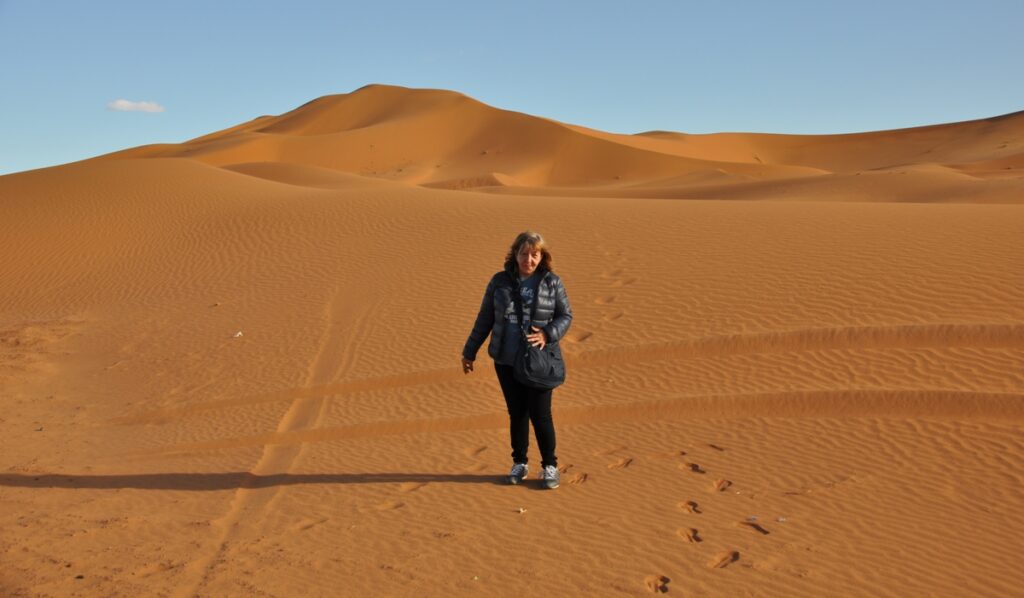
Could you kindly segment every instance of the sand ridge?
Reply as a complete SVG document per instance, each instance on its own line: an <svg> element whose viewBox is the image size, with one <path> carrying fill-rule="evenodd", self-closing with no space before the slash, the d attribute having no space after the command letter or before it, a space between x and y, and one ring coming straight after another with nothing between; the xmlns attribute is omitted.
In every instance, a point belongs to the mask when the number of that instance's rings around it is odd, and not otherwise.
<svg viewBox="0 0 1024 598"><path fill-rule="evenodd" d="M222 167L258 161L311 166L437 188L500 188L506 191L563 195L569 187L577 193L615 196L625 186L633 197L723 198L721 187L739 186L739 197L751 199L794 194L788 188L810 186L803 194L846 196L859 193L864 201L926 201L1019 202L1024 161L1024 112L965 122L888 131L834 135L787 135L732 133L701 135L651 131L634 135L615 134L491 107L456 92L370 85L350 93L321 97L283 115L264 117L183 143L141 147L108 155L100 159L132 157L183 157ZM878 179L872 173L918 174L914 181ZM948 189L952 177L966 186L962 189ZM749 190L744 183L759 183Z"/></svg>
<svg viewBox="0 0 1024 598"><path fill-rule="evenodd" d="M11 595L548 594L818 595L1013 595L1024 579L1005 557L1019 552L1024 534L1024 273L1020 114L916 129L833 136L613 134L492 108L455 92L371 86L183 143L137 148L76 163L0 177L0 594ZM485 285L517 231L535 227L548 237L576 314L563 346L570 374L554 403L563 484L556 492L500 484L509 464L504 407L486 356L468 377L456 364Z"/></svg>

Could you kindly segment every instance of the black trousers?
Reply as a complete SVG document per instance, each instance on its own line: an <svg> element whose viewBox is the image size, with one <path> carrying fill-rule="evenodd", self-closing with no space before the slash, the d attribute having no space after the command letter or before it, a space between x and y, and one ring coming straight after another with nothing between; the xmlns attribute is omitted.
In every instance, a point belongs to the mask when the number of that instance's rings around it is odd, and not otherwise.
<svg viewBox="0 0 1024 598"><path fill-rule="evenodd" d="M506 403L510 421L510 435L513 463L528 463L529 426L532 422L542 461L542 466L557 466L555 433L551 411L552 391L532 388L521 384L515 378L512 366L495 363L495 369Z"/></svg>

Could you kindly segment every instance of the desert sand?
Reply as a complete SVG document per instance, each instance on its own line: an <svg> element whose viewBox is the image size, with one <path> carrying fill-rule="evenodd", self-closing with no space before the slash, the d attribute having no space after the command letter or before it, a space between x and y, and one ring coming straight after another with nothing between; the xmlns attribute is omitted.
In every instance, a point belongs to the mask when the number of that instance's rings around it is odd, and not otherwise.
<svg viewBox="0 0 1024 598"><path fill-rule="evenodd" d="M135 148L70 164L0 178L0 596L621 595L806 596L1009 596L1024 584L1024 314L1024 113L909 129L840 135L608 133L490 107L457 92L374 85L182 143ZM563 486L553 491L500 483L510 464L505 406L484 350L473 374L463 375L458 360L485 286L517 232L526 228L546 235L575 311L564 346L570 377L553 399Z"/></svg>

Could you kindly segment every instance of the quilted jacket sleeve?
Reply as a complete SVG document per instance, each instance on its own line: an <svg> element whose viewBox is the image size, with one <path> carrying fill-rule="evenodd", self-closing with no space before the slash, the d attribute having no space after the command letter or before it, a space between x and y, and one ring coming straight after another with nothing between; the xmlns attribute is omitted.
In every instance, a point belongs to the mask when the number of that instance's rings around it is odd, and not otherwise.
<svg viewBox="0 0 1024 598"><path fill-rule="evenodd" d="M560 278L557 281L555 291L555 304L554 313L551 322L546 325L543 329L549 342L556 342L565 336L570 326L573 316L572 310L563 284Z"/></svg>
<svg viewBox="0 0 1024 598"><path fill-rule="evenodd" d="M475 360L479 349L493 328L494 320L494 293L497 281L493 277L487 286L472 330L465 344L462 354L465 359Z"/></svg>

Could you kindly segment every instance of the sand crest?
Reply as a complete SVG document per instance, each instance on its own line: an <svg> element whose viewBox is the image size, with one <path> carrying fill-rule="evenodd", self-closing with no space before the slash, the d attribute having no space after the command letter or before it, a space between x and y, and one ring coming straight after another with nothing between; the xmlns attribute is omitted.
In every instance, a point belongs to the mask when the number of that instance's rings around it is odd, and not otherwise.
<svg viewBox="0 0 1024 598"><path fill-rule="evenodd" d="M1024 545L1024 114L912 129L826 136L673 133L613 134L494 108L455 92L370 86L179 144L135 148L73 164L0 176L0 595L533 595L537 594L826 595L1013 595L1024 585L1024 574L1011 561ZM570 381L554 395L563 486L554 492L499 483L509 464L505 408L487 357L466 377L457 360L486 283L518 230L537 228L549 238L576 314L564 346Z"/></svg>

